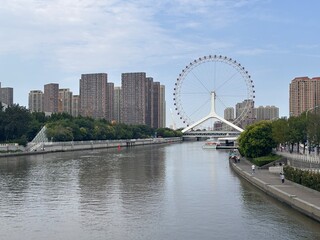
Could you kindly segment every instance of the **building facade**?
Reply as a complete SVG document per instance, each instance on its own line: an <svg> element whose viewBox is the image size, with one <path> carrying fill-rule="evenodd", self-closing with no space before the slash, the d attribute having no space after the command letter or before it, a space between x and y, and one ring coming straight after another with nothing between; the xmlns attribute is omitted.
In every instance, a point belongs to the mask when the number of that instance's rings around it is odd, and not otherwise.
<svg viewBox="0 0 320 240"><path fill-rule="evenodd" d="M58 112L61 113L67 113L71 115L72 113L72 99L73 93L69 90L71 89L66 88L64 89L59 89L58 106Z"/></svg>
<svg viewBox="0 0 320 240"><path fill-rule="evenodd" d="M145 100L146 98L145 88L146 80L146 73L142 72L138 72L136 73L122 73L121 78L122 93L121 100L122 98L121 107L121 123L136 125L137 124L145 124L146 114Z"/></svg>
<svg viewBox="0 0 320 240"><path fill-rule="evenodd" d="M159 127L163 128L166 127L166 108L165 91L165 87L164 85L160 85L160 122Z"/></svg>
<svg viewBox="0 0 320 240"><path fill-rule="evenodd" d="M274 106L260 106L257 108L255 108L256 121L267 120L274 120L279 118L279 108Z"/></svg>
<svg viewBox="0 0 320 240"><path fill-rule="evenodd" d="M320 106L320 77L311 78L307 77L297 77L292 80L289 87L289 116L298 116L302 113L317 106Z"/></svg>
<svg viewBox="0 0 320 240"><path fill-rule="evenodd" d="M114 121L117 123L121 122L120 112L121 102L121 87L114 87L114 107L113 105L114 109Z"/></svg>
<svg viewBox="0 0 320 240"><path fill-rule="evenodd" d="M106 111L106 120L110 121L111 123L114 119L114 83L107 82L107 92Z"/></svg>
<svg viewBox="0 0 320 240"><path fill-rule="evenodd" d="M43 112L43 92L40 90L33 90L29 92L28 103L28 108L30 112Z"/></svg>
<svg viewBox="0 0 320 240"><path fill-rule="evenodd" d="M75 117L79 116L80 104L80 96L78 95L73 95L72 98L72 113L71 113L73 117Z"/></svg>
<svg viewBox="0 0 320 240"><path fill-rule="evenodd" d="M250 99L247 99L242 102L236 104L236 118L240 118L241 120L237 125L242 128L244 129L246 126L252 124L255 120L254 101ZM248 108L248 112L244 115L244 110Z"/></svg>
<svg viewBox="0 0 320 240"><path fill-rule="evenodd" d="M224 119L228 121L231 121L231 123L234 119L234 108L232 107L227 107L224 111Z"/></svg>
<svg viewBox="0 0 320 240"><path fill-rule="evenodd" d="M153 91L152 102L153 106L152 111L152 117L153 121L151 127L156 128L156 129L160 127L160 112L161 114L160 107L160 82L154 82L153 85Z"/></svg>
<svg viewBox="0 0 320 240"><path fill-rule="evenodd" d="M95 73L93 74L82 74L80 81L80 115L85 116L91 117L96 119L105 118L107 117L107 73Z"/></svg>
<svg viewBox="0 0 320 240"><path fill-rule="evenodd" d="M6 104L8 106L12 106L13 104L13 88L9 87L4 87L6 88L0 88L0 90L1 102Z"/></svg>
<svg viewBox="0 0 320 240"><path fill-rule="evenodd" d="M48 114L55 113L59 112L58 111L59 93L59 84L53 83L48 84L44 85L43 105L43 111Z"/></svg>

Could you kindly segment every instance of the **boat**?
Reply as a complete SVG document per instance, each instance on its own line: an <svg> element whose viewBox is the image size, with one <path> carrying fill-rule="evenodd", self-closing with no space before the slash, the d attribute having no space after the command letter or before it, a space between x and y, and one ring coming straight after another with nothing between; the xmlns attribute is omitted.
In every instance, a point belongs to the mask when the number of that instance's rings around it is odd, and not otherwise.
<svg viewBox="0 0 320 240"><path fill-rule="evenodd" d="M221 137L223 138L218 138L217 140L219 144L217 148L222 149L236 149L238 148L237 137Z"/></svg>
<svg viewBox="0 0 320 240"><path fill-rule="evenodd" d="M205 143L202 147L202 148L207 149L216 149L218 145L219 147L220 143L215 140L216 139L210 138L208 139L207 139Z"/></svg>

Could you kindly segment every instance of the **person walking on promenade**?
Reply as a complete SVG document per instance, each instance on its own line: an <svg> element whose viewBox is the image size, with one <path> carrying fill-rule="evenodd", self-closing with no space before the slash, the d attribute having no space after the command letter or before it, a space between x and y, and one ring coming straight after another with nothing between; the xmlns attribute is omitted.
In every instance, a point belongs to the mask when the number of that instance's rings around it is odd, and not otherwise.
<svg viewBox="0 0 320 240"><path fill-rule="evenodd" d="M254 164L251 166L252 170L252 174L256 173L255 172L255 165Z"/></svg>
<svg viewBox="0 0 320 240"><path fill-rule="evenodd" d="M285 179L285 177L284 173L280 173L281 182L284 183Z"/></svg>

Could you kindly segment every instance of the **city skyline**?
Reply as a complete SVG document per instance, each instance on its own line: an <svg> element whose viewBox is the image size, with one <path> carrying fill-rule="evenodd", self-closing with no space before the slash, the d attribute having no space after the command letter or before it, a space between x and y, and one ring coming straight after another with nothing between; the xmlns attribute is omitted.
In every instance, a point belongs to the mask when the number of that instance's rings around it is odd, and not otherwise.
<svg viewBox="0 0 320 240"><path fill-rule="evenodd" d="M280 108L280 116L289 116L289 85L292 79L306 76L311 78L319 76L320 46L317 39L319 18L317 10L320 5L319 1L311 0L306 4L299 1L235 1L163 1L155 3L140 1L135 2L119 1L100 3L91 0L77 1L60 1L42 2L31 0L27 2L19 0L15 1L3 0L0 9L2 36L0 40L0 66L2 87L12 87L14 91L14 102L27 107L29 91L37 89L47 83L54 82L65 88L69 88L74 94L79 93L78 78L83 72L107 72L109 81L120 87L121 76L122 72L147 72L156 80L166 86L167 116L167 126L172 124L169 109L173 108L172 94L175 80L182 69L192 60L210 54L222 54L237 60L248 70L254 83L256 92L255 106L273 105ZM175 111L174 116L178 126L182 126Z"/></svg>

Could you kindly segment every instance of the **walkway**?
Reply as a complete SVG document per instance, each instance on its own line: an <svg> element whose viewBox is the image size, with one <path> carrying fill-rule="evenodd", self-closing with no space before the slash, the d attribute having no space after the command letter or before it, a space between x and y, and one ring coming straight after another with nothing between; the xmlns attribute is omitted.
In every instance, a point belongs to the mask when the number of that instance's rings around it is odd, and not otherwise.
<svg viewBox="0 0 320 240"><path fill-rule="evenodd" d="M256 166L255 173L252 174L251 165L252 165L249 161L245 160L241 160L241 162L236 164L230 161L230 165L234 171L251 183L263 191L281 201L289 205L312 218L320 222L320 192L302 186L287 180L282 184L279 174L271 173L265 169L258 169Z"/></svg>

